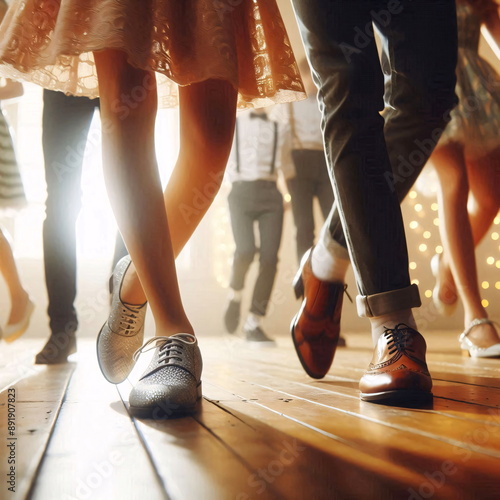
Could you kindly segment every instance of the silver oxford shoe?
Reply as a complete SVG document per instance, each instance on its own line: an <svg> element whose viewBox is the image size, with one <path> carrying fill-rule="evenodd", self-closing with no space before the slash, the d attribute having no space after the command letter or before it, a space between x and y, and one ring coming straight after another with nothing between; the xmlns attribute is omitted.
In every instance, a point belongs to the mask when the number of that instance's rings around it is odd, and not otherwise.
<svg viewBox="0 0 500 500"><path fill-rule="evenodd" d="M180 333L168 337L162 336L150 338L135 354L136 359L143 352L148 345L156 343L156 349L153 357L148 367L129 395L130 412L139 417L147 417L157 419L163 419L195 412L201 399L201 384L202 358L196 337L190 334Z"/></svg>
<svg viewBox="0 0 500 500"><path fill-rule="evenodd" d="M112 275L112 293L110 313L108 319L101 329L97 339L97 356L100 368L105 378L110 382L116 384L123 382L127 377L135 365L134 353L142 345L144 337L144 326L147 304L137 305L126 304L121 301L120 295L123 278L131 262L131 258L127 255L118 262Z"/></svg>

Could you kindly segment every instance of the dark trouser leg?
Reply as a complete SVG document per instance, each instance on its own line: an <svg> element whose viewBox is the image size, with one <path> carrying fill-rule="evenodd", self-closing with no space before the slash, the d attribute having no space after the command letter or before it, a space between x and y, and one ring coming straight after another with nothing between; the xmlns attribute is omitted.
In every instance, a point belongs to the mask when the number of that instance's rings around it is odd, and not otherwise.
<svg viewBox="0 0 500 500"><path fill-rule="evenodd" d="M260 238L260 249L259 272L255 285L252 299L252 303L250 311L255 314L262 316L266 314L274 283L277 270L278 257L278 253L281 241L283 222L283 199L281 194L274 183L266 183L265 187L261 188L256 199L256 204L260 209L260 213L258 218Z"/></svg>
<svg viewBox="0 0 500 500"><path fill-rule="evenodd" d="M234 290L239 291L243 289L246 275L254 257L256 249L255 245L254 224L255 219L250 210L251 197L252 193L248 191L251 183L241 182L235 182L228 197L231 225L234 239L236 247L234 256L230 282L230 287Z"/></svg>
<svg viewBox="0 0 500 500"><path fill-rule="evenodd" d="M365 1L332 0L327 2L316 0L295 0L295 7L300 20L300 27L313 69L324 111L323 125L328 159L334 181L334 190L339 209L337 215L333 211L328 222L333 237L339 242L345 233L359 289L358 310L362 315L375 316L420 305L417 288L409 284L408 261L403 224L394 182L390 182L392 170L384 134L384 123L378 112L383 108L383 78L370 26L375 15L380 19L384 5ZM423 114L422 123L426 124L432 107L427 100L433 98L429 88L440 89L438 104L449 109L454 105L454 49L456 45L456 32L453 0L428 0L419 2L403 1L391 4L394 11L387 12L391 29L388 49L393 72L404 72L412 91L410 95L405 88L402 95L393 93L389 98L395 106L410 109L418 115ZM444 59L443 52L450 57L440 70L426 60L418 66L423 57ZM383 26L385 43L389 34L388 26ZM436 29L430 30L427 21L434 23ZM417 80L412 77L414 72L421 72ZM407 133L414 139L413 129Z"/></svg>
<svg viewBox="0 0 500 500"><path fill-rule="evenodd" d="M77 317L74 305L76 293L76 251L75 224L81 205L81 173L84 151L89 128L97 103L88 99L66 96L62 93L44 90L43 128L43 145L47 188L46 215L43 230L44 259L46 283L49 302L48 310L51 331L55 333L75 331L77 327Z"/></svg>
<svg viewBox="0 0 500 500"><path fill-rule="evenodd" d="M313 182L310 178L304 178L302 174L301 169L296 167L296 177L287 180L287 187L291 197L291 204L294 222L296 230L296 244L298 263L304 254L314 244L314 227L313 204L313 193L314 189Z"/></svg>
<svg viewBox="0 0 500 500"><path fill-rule="evenodd" d="M325 221L331 210L331 208L334 202L334 197L330 179L328 172L328 166L327 166L323 151L320 151L321 155L318 157L316 170L317 174L315 181L315 189L314 194L317 198Z"/></svg>

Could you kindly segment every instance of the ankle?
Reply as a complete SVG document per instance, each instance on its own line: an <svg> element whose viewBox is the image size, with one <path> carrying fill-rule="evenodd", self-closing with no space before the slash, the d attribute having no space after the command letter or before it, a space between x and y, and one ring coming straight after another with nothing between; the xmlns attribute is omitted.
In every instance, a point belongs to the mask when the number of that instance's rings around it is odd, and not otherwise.
<svg viewBox="0 0 500 500"><path fill-rule="evenodd" d="M311 259L311 263L312 271L315 277L323 281L343 283L345 282L345 278L350 262L348 259L344 259L339 256L334 254L320 241L313 249Z"/></svg>
<svg viewBox="0 0 500 500"><path fill-rule="evenodd" d="M244 329L252 330L256 328L260 328L262 325L263 316L250 312L247 317L244 327Z"/></svg>
<svg viewBox="0 0 500 500"><path fill-rule="evenodd" d="M383 334L386 328L392 329L398 324L402 323L415 330L417 330L416 322L411 309L406 309L375 317L370 318L372 338L374 345L376 345L381 334Z"/></svg>

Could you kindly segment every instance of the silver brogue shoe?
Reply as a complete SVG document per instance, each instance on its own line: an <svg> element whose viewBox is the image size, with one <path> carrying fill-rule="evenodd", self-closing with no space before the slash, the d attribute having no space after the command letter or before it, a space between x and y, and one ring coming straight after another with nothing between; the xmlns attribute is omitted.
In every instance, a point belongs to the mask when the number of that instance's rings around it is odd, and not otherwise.
<svg viewBox="0 0 500 500"><path fill-rule="evenodd" d="M178 416L196 411L201 398L201 384L202 358L196 337L190 334L180 333L167 337L163 336L150 338L135 354L135 359L142 353L155 347L144 349L151 344L156 344L156 349L153 357L148 367L138 382L132 390L129 398L130 410L135 416L162 419Z"/></svg>
<svg viewBox="0 0 500 500"><path fill-rule="evenodd" d="M120 295L123 278L131 262L130 256L126 255L118 262L112 275L112 294L110 314L106 322L99 333L97 340L97 356L100 368L105 378L110 382L116 384L123 382L130 373L135 364L134 353L141 347L144 337L144 326L147 304L138 305L124 304L121 300Z"/></svg>

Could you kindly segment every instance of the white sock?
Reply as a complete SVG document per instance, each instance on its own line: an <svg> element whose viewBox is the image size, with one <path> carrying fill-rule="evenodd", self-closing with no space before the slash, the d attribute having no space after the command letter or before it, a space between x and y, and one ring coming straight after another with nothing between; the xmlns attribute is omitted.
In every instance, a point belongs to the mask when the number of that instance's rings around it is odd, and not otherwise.
<svg viewBox="0 0 500 500"><path fill-rule="evenodd" d="M311 262L313 274L320 280L325 281L344 283L347 270L351 260L342 258L337 254L341 252L332 252L332 246L336 245L344 251L346 250L335 242L330 243L330 248L326 247L322 238L313 249Z"/></svg>
<svg viewBox="0 0 500 500"><path fill-rule="evenodd" d="M376 317L369 318L371 325L373 343L376 345L381 334L383 334L386 328L393 329L398 323L403 323L417 331L417 326L411 309L402 310Z"/></svg>
<svg viewBox="0 0 500 500"><path fill-rule="evenodd" d="M232 301L237 302L241 302L242 298L242 290L238 290L230 289L229 294L229 300Z"/></svg>
<svg viewBox="0 0 500 500"><path fill-rule="evenodd" d="M244 328L247 329L252 330L256 328L261 327L261 322L263 317L250 312L247 317Z"/></svg>

